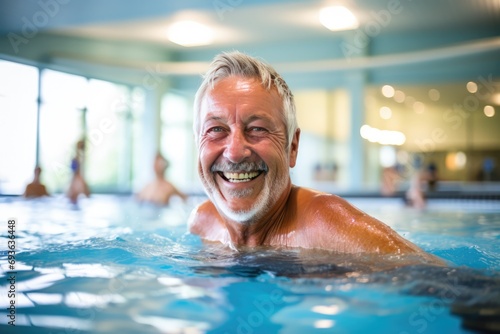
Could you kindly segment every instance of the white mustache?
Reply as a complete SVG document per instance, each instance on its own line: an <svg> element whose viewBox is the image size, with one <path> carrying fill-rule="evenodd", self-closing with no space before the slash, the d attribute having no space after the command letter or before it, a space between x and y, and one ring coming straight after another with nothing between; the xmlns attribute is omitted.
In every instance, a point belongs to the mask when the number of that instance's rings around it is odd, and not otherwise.
<svg viewBox="0 0 500 334"><path fill-rule="evenodd" d="M211 167L211 172L242 172L261 171L268 172L268 166L262 161L258 163L254 162L248 162L234 163L228 162L214 163Z"/></svg>

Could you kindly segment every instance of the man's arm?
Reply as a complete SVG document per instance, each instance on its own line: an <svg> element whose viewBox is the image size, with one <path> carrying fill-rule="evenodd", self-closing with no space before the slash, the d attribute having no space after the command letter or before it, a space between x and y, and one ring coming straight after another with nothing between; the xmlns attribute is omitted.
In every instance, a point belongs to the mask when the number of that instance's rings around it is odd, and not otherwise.
<svg viewBox="0 0 500 334"><path fill-rule="evenodd" d="M401 236L389 226L355 207L345 200L334 195L311 192L309 204L306 209L309 213L310 222L317 222L312 224L317 242L317 248L329 249L344 253L365 253L385 255L410 255L419 257L426 263L445 265L444 261L426 252Z"/></svg>

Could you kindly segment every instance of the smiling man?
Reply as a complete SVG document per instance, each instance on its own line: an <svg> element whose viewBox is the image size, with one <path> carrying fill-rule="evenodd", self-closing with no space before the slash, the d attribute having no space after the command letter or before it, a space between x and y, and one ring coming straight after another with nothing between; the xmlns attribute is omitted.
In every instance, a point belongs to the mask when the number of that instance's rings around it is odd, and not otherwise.
<svg viewBox="0 0 500 334"><path fill-rule="evenodd" d="M261 61L239 52L222 53L215 57L196 95L194 110L194 131L199 150L198 165L199 176L210 199L193 210L189 223L190 231L208 241L219 242L234 248L261 246L315 248L347 253L409 254L430 262L437 260L400 236L388 226L354 207L338 196L296 186L291 183L289 169L295 166L299 149L300 130L297 126L293 96L284 80L273 68Z"/></svg>

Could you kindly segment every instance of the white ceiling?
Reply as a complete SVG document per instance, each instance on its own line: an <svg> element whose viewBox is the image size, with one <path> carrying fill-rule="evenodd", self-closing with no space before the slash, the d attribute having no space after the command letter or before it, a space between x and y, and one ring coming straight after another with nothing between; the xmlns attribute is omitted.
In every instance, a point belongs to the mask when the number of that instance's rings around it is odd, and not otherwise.
<svg viewBox="0 0 500 334"><path fill-rule="evenodd" d="M472 28L484 26L500 25L500 0L358 0L274 0L270 1L226 0L193 0L185 1L133 0L124 1L114 0L54 0L50 1L26 0L0 0L0 32L4 33L20 31L26 19L33 22L38 15L40 29L70 35L75 35L102 39L147 41L160 44L168 48L178 48L175 44L168 42L165 36L165 31L170 24L182 17L191 16L213 27L217 32L215 46L225 46L237 44L271 43L279 41L327 38L334 33L321 26L318 20L318 10L328 4L344 4L356 14L361 22L361 29L368 29L369 25L380 21L384 10L387 14L392 7L393 12L388 19L388 24L383 23L380 33L387 34L397 32L442 30ZM43 9L39 3L54 3L58 5ZM39 12L45 12L50 15L45 22Z"/></svg>

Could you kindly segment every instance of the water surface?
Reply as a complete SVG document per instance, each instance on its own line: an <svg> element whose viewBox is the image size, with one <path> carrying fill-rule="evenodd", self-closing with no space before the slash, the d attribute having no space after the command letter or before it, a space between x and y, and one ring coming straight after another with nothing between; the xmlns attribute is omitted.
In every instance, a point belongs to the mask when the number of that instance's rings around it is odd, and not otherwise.
<svg viewBox="0 0 500 334"><path fill-rule="evenodd" d="M315 333L333 332L338 333L471 333L474 328L499 329L500 307L500 210L496 202L479 202L435 201L424 212L406 208L397 200L352 199L354 204L390 225L403 236L449 263L446 267L420 265L397 266L405 258L350 255L295 249L259 249L236 252L216 244L205 244L185 230L190 208L202 199L194 199L188 204L174 203L168 208L140 205L127 197L96 196L81 202L78 208L69 206L63 197L36 201L2 198L0 202L0 218L3 222L1 264L0 333ZM8 266L6 221L15 217L17 250L15 267L16 311L16 327L8 326L8 284L3 285L11 274Z"/></svg>

